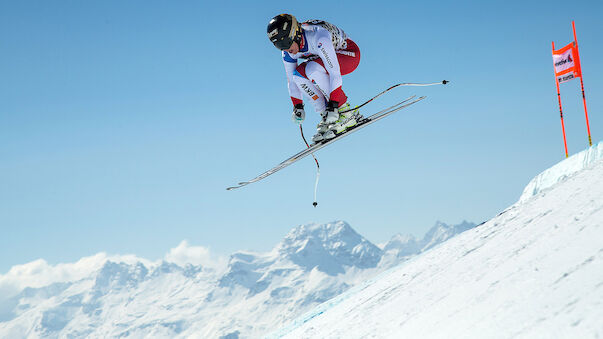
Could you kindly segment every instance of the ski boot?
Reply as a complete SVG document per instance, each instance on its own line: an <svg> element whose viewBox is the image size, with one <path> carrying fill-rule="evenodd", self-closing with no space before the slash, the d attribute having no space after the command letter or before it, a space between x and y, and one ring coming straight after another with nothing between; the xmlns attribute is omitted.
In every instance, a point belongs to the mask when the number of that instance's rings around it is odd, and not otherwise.
<svg viewBox="0 0 603 339"><path fill-rule="evenodd" d="M358 121L362 119L362 117L359 113L359 108L352 108L350 104L347 102L338 108L339 116L338 120L329 126L329 130L333 131L336 134L340 134L346 131L347 129L356 125Z"/></svg>
<svg viewBox="0 0 603 339"><path fill-rule="evenodd" d="M322 141L331 139L335 137L335 133L329 129L329 126L335 123L339 118L339 111L332 109L328 109L320 115L322 115L321 122L317 126L317 134L313 136L312 140L315 144Z"/></svg>
<svg viewBox="0 0 603 339"><path fill-rule="evenodd" d="M317 133L313 136L312 140L315 144L323 141L331 139L335 137L335 133L329 129L329 126L333 123L327 123L325 119L322 119L320 123L317 126Z"/></svg>

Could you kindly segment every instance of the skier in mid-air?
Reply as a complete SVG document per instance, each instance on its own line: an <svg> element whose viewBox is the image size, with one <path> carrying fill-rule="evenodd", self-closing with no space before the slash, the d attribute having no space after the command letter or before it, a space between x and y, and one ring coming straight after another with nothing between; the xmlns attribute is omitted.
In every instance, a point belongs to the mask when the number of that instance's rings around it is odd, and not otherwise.
<svg viewBox="0 0 603 339"><path fill-rule="evenodd" d="M312 139L314 144L288 158L272 168L252 179L240 182L234 186L227 187L227 190L234 190L261 180L310 155L314 156L315 152L348 135L426 98L413 95L389 107L370 114L365 117L359 114L359 109L389 91L400 86L431 86L448 84L447 80L430 83L398 83L389 87L358 106L351 106L342 88L342 75L349 74L357 68L360 60L360 52L358 46L339 28L325 21L313 20L299 24L296 18L289 14L280 14L271 19L267 28L268 37L275 47L281 50L286 73L289 93L294 106L292 117L293 121L301 125L305 118L305 114L302 94L307 95L322 118L317 127L317 132ZM317 179L315 187L315 194L319 176L317 172ZM318 171L319 165L315 157ZM315 195L314 206L317 204ZM300 64L297 59L302 59Z"/></svg>
<svg viewBox="0 0 603 339"><path fill-rule="evenodd" d="M317 132L312 139L314 143L334 138L338 134L343 133L348 128L355 126L360 118L357 108L352 108L342 88L342 75L349 74L357 68L360 60L360 52L356 43L349 38L343 30L331 24L324 21L315 20L299 23L293 15L287 14L281 14L274 17L268 24L267 33L270 40L281 51L286 72L289 93L294 106L292 117L294 122L301 124L305 118L305 114L302 93L306 94L312 101L314 109L323 117L317 127ZM298 59L302 59L302 63L298 64Z"/></svg>

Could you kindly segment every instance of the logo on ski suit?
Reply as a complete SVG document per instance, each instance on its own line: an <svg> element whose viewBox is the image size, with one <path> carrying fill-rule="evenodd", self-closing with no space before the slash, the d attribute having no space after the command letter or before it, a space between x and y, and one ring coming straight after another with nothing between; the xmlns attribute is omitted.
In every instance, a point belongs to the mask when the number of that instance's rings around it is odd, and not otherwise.
<svg viewBox="0 0 603 339"><path fill-rule="evenodd" d="M314 100L317 100L319 97L310 87L305 84L302 83L300 86L306 93L310 97Z"/></svg>

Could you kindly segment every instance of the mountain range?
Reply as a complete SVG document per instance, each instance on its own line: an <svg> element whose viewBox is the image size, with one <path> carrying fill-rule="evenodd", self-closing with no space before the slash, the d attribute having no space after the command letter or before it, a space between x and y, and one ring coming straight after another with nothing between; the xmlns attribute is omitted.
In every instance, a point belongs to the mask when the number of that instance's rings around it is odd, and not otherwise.
<svg viewBox="0 0 603 339"><path fill-rule="evenodd" d="M372 243L358 233L343 220L330 223L301 225L293 228L271 251L263 253L240 251L233 253L224 267L214 267L164 260L157 262L135 257L108 257L102 254L80 260L75 275L62 272L60 266L48 268L57 278L5 294L0 311L0 337L188 337L221 338L256 337L266 334L356 285L433 247L476 225L468 222L452 226L438 221L421 240L397 234L388 242L379 246ZM13 269L36 270L36 262ZM7 280L0 276L0 291ZM61 274L70 278L60 278Z"/></svg>

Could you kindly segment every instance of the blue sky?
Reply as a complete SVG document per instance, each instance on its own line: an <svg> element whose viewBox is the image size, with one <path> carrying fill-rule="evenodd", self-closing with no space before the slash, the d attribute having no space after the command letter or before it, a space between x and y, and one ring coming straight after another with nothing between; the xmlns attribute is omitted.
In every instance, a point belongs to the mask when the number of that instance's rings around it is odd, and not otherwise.
<svg viewBox="0 0 603 339"><path fill-rule="evenodd" d="M603 7L600 1L501 1L497 2L457 1L376 2L326 1L319 6L301 2L90 1L16 1L0 3L0 208L0 274L13 266L43 257L51 263L70 261L102 251L159 258L183 239L224 255L240 249L267 251L297 224L345 220L372 242L383 242L396 232L421 235L436 222L485 221L516 201L529 179L565 157L552 68L551 41L560 47L572 41L571 21L576 20L593 142L603 140L603 86L597 81L603 74L603 26L600 19ZM230 193L224 188L255 176L304 148L298 129L290 120L291 105L279 53L268 40L264 31L270 18L285 11L302 19L325 19L343 28L359 45L363 56L358 70L344 77L344 88L353 104L362 102L390 85L401 82L453 81L446 87L400 88L366 107L366 115L411 94L426 95L428 99L316 153L322 167L318 208L312 207L315 166L310 157L261 182ZM561 85L570 154L588 147L578 80ZM310 136L319 117L309 109L304 131Z"/></svg>

